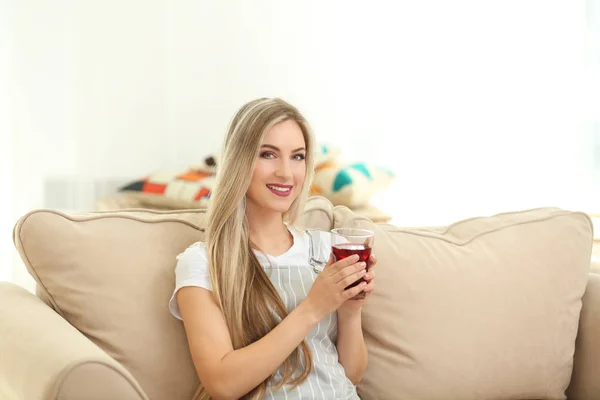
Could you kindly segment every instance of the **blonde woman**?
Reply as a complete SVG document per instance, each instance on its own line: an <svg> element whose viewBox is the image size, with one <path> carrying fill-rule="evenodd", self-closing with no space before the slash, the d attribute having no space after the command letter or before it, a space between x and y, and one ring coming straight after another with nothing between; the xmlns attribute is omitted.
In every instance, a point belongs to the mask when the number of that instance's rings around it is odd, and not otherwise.
<svg viewBox="0 0 600 400"><path fill-rule="evenodd" d="M243 106L234 117L228 130L207 217L206 241L193 244L177 257L176 286L169 306L173 315L183 320L193 361L203 387L201 399L358 399L355 386L360 380L367 366L367 352L361 327L361 307L365 299L352 299L363 291L366 298L374 289L374 271L358 261L356 256L328 263L318 275L309 263L309 254L315 250L324 261L329 258L330 240L328 232L309 233L295 228L294 224L304 206L312 179L314 140L309 125L296 108L280 99L258 99ZM344 289L361 278L366 282L349 289ZM368 262L375 265L373 256Z"/></svg>

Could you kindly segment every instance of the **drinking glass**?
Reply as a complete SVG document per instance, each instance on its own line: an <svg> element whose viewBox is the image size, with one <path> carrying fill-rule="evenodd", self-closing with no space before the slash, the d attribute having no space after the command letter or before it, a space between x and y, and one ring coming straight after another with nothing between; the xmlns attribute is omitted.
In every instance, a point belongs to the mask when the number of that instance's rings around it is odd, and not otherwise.
<svg viewBox="0 0 600 400"><path fill-rule="evenodd" d="M350 228L339 228L331 230L331 241L333 258L335 262L355 254L359 256L358 262L367 262L367 270L370 268L368 260L371 254L371 250L374 242L374 232L366 229ZM353 287L361 283L365 279L361 278L347 287L346 289ZM353 298L355 299L361 299L365 297L364 291Z"/></svg>

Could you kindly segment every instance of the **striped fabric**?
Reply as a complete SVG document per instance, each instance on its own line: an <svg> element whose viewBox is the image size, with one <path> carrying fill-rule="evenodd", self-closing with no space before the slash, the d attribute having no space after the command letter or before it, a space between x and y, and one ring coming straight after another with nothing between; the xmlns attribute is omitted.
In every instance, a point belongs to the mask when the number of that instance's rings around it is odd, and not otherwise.
<svg viewBox="0 0 600 400"><path fill-rule="evenodd" d="M320 322L309 334L306 339L313 355L313 372L304 383L293 389L285 386L276 392L271 391L266 394L265 399L273 400L286 399L325 399L330 400L337 399L352 400L359 399L355 387L346 376L343 368L338 359L337 349L335 345L337 334L337 314L334 312ZM271 264L267 269L271 280L287 307L288 311L292 310L305 299L317 275L309 263L309 249L312 245L312 254L321 254L321 259L327 260L329 255L329 246L323 242L328 242L329 234L325 232L319 232L311 237L321 239L311 241L308 233L296 231L292 228L295 242L294 250L298 252L297 256L291 255L285 259L298 259L301 253L306 259L306 263L295 265L278 264L277 257L263 256L258 258L262 263ZM275 386L282 376L281 368L274 377L271 387Z"/></svg>

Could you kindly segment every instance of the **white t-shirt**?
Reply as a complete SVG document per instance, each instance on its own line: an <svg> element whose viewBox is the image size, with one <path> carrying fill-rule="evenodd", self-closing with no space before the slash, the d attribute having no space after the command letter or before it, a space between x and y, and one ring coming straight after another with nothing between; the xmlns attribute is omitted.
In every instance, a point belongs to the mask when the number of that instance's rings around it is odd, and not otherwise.
<svg viewBox="0 0 600 400"><path fill-rule="evenodd" d="M176 294L179 289L190 286L199 287L212 291L212 286L209 273L208 264L207 247L205 242L196 242L190 246L182 253L177 256L177 265L175 270L176 278L176 286L169 303L169 307L172 314L178 319L182 320L176 298ZM289 225L288 228L293 237L294 243L286 252L278 256L272 256L255 250L254 252L261 265L266 269L284 265L293 265L306 264L310 244L308 234ZM329 232L321 231L319 235L321 242L319 248L320 250L319 259L328 261L331 241Z"/></svg>

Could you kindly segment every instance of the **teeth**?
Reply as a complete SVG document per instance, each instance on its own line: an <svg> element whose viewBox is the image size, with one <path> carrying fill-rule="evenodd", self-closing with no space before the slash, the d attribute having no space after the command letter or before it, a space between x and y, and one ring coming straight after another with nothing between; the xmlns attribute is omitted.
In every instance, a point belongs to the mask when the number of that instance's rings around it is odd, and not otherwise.
<svg viewBox="0 0 600 400"><path fill-rule="evenodd" d="M291 189L289 188L284 188L276 186L268 185L267 186L267 187L273 190L275 190L281 192L287 192Z"/></svg>

